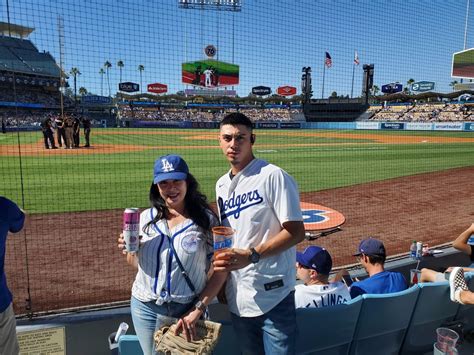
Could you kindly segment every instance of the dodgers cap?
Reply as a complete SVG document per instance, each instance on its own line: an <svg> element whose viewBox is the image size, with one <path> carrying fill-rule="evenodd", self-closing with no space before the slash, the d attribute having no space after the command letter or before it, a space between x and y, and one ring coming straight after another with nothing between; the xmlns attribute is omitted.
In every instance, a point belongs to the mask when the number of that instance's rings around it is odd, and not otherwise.
<svg viewBox="0 0 474 355"><path fill-rule="evenodd" d="M302 265L308 268L315 270L320 274L329 275L332 268L332 259L328 251L322 247L316 246L310 246L305 249L303 253L297 251L296 258L297 262Z"/></svg>
<svg viewBox="0 0 474 355"><path fill-rule="evenodd" d="M153 180L155 184L165 180L185 180L189 172L188 166L184 160L178 155L167 155L159 158L155 161L154 168L154 180Z"/></svg>
<svg viewBox="0 0 474 355"><path fill-rule="evenodd" d="M361 254L368 255L382 256L386 256L386 251L383 242L377 239L370 237L361 241L359 245L358 250L354 255L355 256L360 256Z"/></svg>

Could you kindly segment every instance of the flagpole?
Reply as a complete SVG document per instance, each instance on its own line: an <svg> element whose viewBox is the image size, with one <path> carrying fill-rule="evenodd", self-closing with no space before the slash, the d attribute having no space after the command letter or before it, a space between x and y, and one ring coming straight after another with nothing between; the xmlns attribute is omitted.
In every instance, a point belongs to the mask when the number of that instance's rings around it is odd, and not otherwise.
<svg viewBox="0 0 474 355"><path fill-rule="evenodd" d="M354 82L355 64L355 62L353 63L352 78L351 94L351 98L353 98L353 94Z"/></svg>
<svg viewBox="0 0 474 355"><path fill-rule="evenodd" d="M324 61L323 66L323 72L322 87L322 97L320 98L324 99L324 93L325 77L325 69L326 65Z"/></svg>

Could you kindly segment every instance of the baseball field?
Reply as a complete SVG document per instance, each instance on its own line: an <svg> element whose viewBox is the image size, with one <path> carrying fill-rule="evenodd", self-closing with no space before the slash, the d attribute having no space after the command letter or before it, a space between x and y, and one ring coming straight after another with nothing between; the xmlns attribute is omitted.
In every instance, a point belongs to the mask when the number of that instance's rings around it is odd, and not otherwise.
<svg viewBox="0 0 474 355"><path fill-rule="evenodd" d="M116 247L116 240L121 228L121 215L123 208L133 206L144 208L148 207L148 191L152 178L153 161L160 155L176 153L184 157L210 201L214 201L214 183L229 167L219 149L215 130L133 129L93 129L91 139L92 148L45 150L40 132L8 133L0 136L0 158L2 194L18 202L30 214L26 227L18 236L9 238L6 267L8 280L15 296L15 308L18 314L26 313L28 307L37 312L126 300L129 296L134 272L128 268ZM302 201L328 206L344 214L346 221L342 231L314 242L329 249L337 266L353 263L352 254L361 238L368 235L377 236L385 242L390 255L406 252L412 239L421 240L432 246L450 242L474 220L474 133L461 132L402 131L256 130L257 139L254 149L256 156L281 166L298 180ZM298 248L303 249L310 242L304 242Z"/></svg>

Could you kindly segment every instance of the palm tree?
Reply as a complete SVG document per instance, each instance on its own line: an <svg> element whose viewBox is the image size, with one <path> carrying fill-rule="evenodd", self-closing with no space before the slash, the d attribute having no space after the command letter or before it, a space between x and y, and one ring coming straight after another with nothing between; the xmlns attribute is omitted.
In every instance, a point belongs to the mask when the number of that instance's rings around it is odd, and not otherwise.
<svg viewBox="0 0 474 355"><path fill-rule="evenodd" d="M80 87L79 89L79 93L82 97L83 96L87 95L88 91L85 87Z"/></svg>
<svg viewBox="0 0 474 355"><path fill-rule="evenodd" d="M373 85L372 90L373 95L376 96L380 89L379 88L377 85Z"/></svg>
<svg viewBox="0 0 474 355"><path fill-rule="evenodd" d="M122 80L122 69L124 66L124 62L121 60L120 59L117 63L117 67L119 68L120 74L120 81L119 81L121 84Z"/></svg>
<svg viewBox="0 0 474 355"><path fill-rule="evenodd" d="M140 92L142 92L142 72L143 72L145 68L144 66L140 64L138 67L138 68L140 75Z"/></svg>
<svg viewBox="0 0 474 355"><path fill-rule="evenodd" d="M110 79L109 71L112 66L112 64L108 61L107 60L104 64L104 67L106 71L107 81L108 85L109 97L111 96Z"/></svg>
<svg viewBox="0 0 474 355"><path fill-rule="evenodd" d="M407 82L408 93L409 92L411 95L411 86L415 81L414 79L410 78Z"/></svg>
<svg viewBox="0 0 474 355"><path fill-rule="evenodd" d="M99 73L101 76L101 96L103 96L103 76L105 73L104 69L102 67L99 71Z"/></svg>
<svg viewBox="0 0 474 355"><path fill-rule="evenodd" d="M74 81L74 101L76 104L77 100L77 89L76 91L77 85L77 76L80 75L81 75L81 73L78 68L74 67L70 69L70 74L73 75Z"/></svg>
<svg viewBox="0 0 474 355"><path fill-rule="evenodd" d="M455 91L455 86L459 83L457 82L459 81L455 80L453 81L448 85L452 87L453 91Z"/></svg>

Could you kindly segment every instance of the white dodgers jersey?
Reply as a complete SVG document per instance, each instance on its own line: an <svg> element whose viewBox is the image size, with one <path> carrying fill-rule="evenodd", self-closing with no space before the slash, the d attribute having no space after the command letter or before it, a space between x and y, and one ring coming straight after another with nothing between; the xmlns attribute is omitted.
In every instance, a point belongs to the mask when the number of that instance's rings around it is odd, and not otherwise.
<svg viewBox="0 0 474 355"><path fill-rule="evenodd" d="M280 168L259 159L254 159L241 171L231 179L230 175L226 174L219 179L216 185L216 195L219 214L222 225L229 226L235 229L234 248L246 249L256 246L271 239L281 231L283 223L290 221L303 221L302 216L297 185L293 178ZM293 247L277 255L263 258L257 263L231 272L227 284L226 293L230 311L240 316L253 317L261 315L269 311L284 299L294 288L296 276L295 264L296 260L296 249Z"/></svg>

